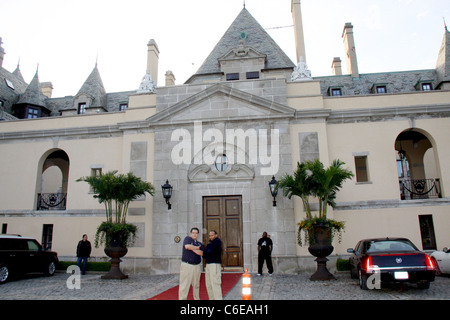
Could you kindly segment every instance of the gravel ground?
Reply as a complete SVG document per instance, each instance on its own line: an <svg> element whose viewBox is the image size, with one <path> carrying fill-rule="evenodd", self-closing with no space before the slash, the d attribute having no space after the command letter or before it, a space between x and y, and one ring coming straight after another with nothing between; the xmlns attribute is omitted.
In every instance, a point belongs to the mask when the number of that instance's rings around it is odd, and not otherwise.
<svg viewBox="0 0 450 320"><path fill-rule="evenodd" d="M450 277L437 277L428 290L419 290L415 284L396 284L384 286L379 290L370 290L364 291L359 288L358 281L350 278L348 272L335 274L337 280L325 281L310 281L308 272L297 275L288 275L258 276L252 273L252 300L406 300L450 300ZM9 282L0 286L1 300L144 300L152 297L179 284L179 274L157 275L129 275L129 279L123 280L101 280L101 273L87 274L81 278L80 289L68 289L66 282L70 275L65 273L58 273L51 277L46 277L39 275L27 275ZM240 280L235 287L223 298L226 300L242 300L242 284Z"/></svg>

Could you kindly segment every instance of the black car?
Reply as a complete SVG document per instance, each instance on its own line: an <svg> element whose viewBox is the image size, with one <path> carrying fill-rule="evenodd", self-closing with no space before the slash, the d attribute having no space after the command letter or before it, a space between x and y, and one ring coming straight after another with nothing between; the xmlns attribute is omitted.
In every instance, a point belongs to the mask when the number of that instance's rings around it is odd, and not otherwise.
<svg viewBox="0 0 450 320"><path fill-rule="evenodd" d="M375 280L380 287L383 282L408 282L417 283L420 289L428 289L431 283L435 278L435 267L429 256L422 252L409 240L405 238L377 238L362 240L358 242L354 249L348 249L347 252L353 254L349 257L351 277L355 279L359 278L361 289L365 290L375 288Z"/></svg>
<svg viewBox="0 0 450 320"><path fill-rule="evenodd" d="M21 274L35 272L41 272L49 276L54 275L58 261L58 257L56 252L48 251L44 251L39 242L32 238L17 236L19 235L0 235L0 284L2 284L9 280L13 274Z"/></svg>

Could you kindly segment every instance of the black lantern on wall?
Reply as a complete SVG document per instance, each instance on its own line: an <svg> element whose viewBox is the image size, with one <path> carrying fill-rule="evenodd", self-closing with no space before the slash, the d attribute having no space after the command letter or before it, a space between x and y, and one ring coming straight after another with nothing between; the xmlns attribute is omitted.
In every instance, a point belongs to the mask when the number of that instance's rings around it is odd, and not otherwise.
<svg viewBox="0 0 450 320"><path fill-rule="evenodd" d="M167 179L165 184L161 186L162 188L163 197L165 198L166 203L168 206L168 210L171 210L171 204L169 201L172 195L172 190L173 188L169 183Z"/></svg>
<svg viewBox="0 0 450 320"><path fill-rule="evenodd" d="M273 206L276 207L276 198L278 191L277 184L278 182L276 181L274 175L269 183L269 187L271 194L273 198Z"/></svg>

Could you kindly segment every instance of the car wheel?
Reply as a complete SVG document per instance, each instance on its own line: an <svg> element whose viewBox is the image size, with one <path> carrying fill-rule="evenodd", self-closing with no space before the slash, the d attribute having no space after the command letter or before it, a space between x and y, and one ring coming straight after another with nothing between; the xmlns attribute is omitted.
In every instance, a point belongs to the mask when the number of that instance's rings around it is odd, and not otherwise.
<svg viewBox="0 0 450 320"><path fill-rule="evenodd" d="M360 288L363 290L368 290L367 283L367 275L362 275L362 273L360 269L359 271L359 280Z"/></svg>
<svg viewBox="0 0 450 320"><path fill-rule="evenodd" d="M45 275L50 276L54 275L54 274L56 270L56 264L54 260L50 260L46 265L45 272L44 270Z"/></svg>
<svg viewBox="0 0 450 320"><path fill-rule="evenodd" d="M8 267L4 264L0 264L0 284L2 284L6 282L8 280L10 276L10 272Z"/></svg>

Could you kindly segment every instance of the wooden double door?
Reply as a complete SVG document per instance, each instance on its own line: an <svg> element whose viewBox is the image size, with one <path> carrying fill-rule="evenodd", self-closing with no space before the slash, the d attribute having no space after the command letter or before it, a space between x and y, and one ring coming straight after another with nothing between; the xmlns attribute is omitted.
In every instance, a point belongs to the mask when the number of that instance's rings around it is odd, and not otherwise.
<svg viewBox="0 0 450 320"><path fill-rule="evenodd" d="M210 230L215 230L222 242L222 265L225 270L230 269L243 268L243 246L242 223L242 196L213 196L209 197L203 197L203 221L204 231L203 238L206 243L209 241L208 235Z"/></svg>

